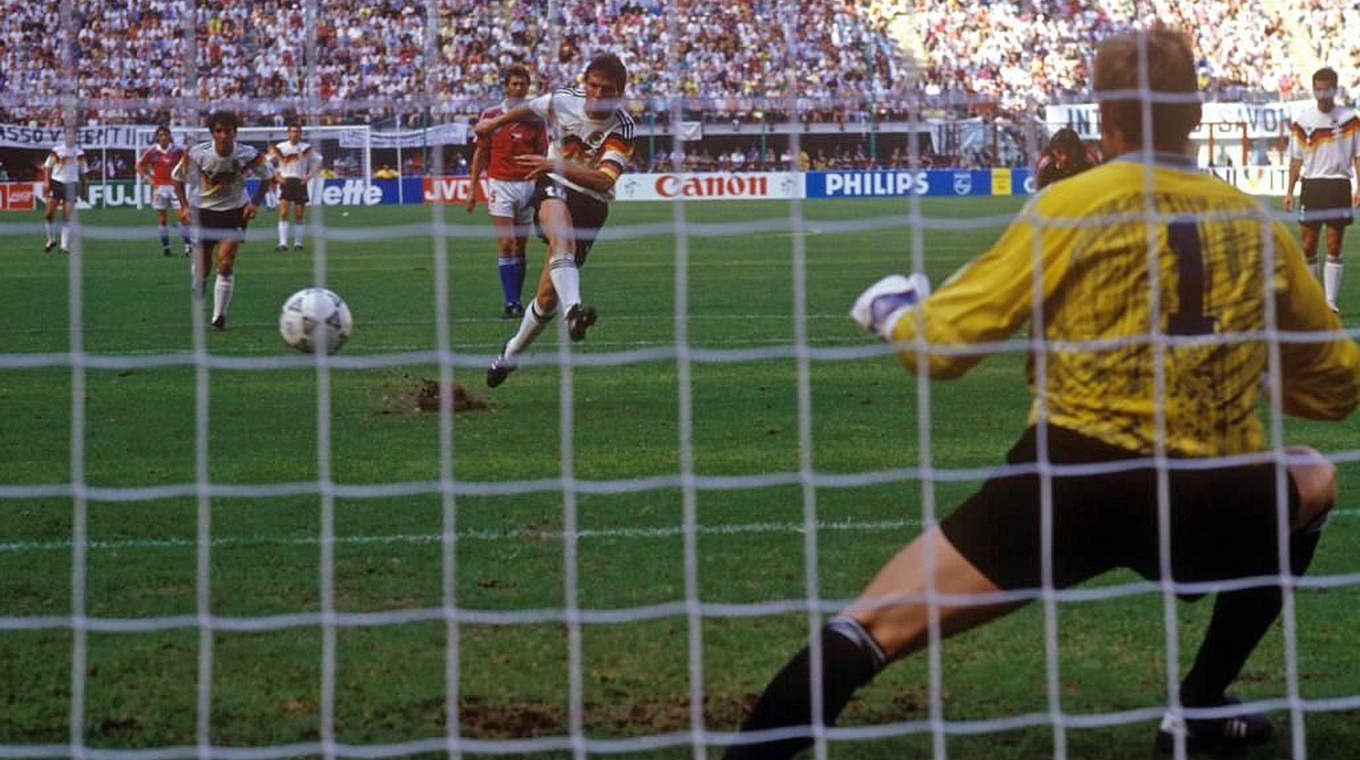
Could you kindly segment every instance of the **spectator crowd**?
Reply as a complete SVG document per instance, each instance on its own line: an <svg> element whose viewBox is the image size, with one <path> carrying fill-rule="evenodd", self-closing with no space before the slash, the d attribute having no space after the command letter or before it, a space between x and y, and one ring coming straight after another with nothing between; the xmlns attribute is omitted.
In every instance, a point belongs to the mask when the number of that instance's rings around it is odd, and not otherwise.
<svg viewBox="0 0 1360 760"><path fill-rule="evenodd" d="M528 66L539 90L572 81L589 57L603 50L618 52L632 70L631 107L646 119L664 120L678 103L687 118L751 120L788 117L790 107L809 121L890 116L913 104L958 113L989 111L1020 116L1051 102L1083 98L1094 41L1117 29L1158 19L1189 31L1200 54L1199 70L1206 90L1225 98L1298 96L1312 71L1299 58L1332 64L1351 87L1360 75L1360 0L1256 0L1222 1L1038 0L436 0L432 6L400 0L86 0L64 18L59 4L8 2L0 16L0 121L52 123L67 87L83 99L98 99L85 118L111 122L161 119L199 103L233 103L267 123L305 107L333 121L358 120L394 126L413 126L430 106L437 118L466 116L499 99L499 72L512 62Z"/></svg>

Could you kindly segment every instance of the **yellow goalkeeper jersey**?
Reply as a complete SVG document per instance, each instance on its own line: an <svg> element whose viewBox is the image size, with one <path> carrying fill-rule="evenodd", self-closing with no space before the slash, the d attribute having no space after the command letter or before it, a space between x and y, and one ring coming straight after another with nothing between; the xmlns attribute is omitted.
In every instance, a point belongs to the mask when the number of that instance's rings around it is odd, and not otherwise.
<svg viewBox="0 0 1360 760"><path fill-rule="evenodd" d="M1155 332L1175 343L1164 348L1165 441L1168 452L1183 456L1225 455L1263 449L1265 440L1257 409L1263 374L1268 371L1267 292L1273 292L1275 329L1282 331L1327 331L1341 328L1289 231L1256 200L1177 157L1159 156L1147 161L1133 153L1053 185L1031 200L991 249L958 271L920 306L897 321L891 334L897 343L915 341L919 315L925 342L936 348L1005 340L1035 316L1034 299L1039 297L1038 323L1030 327L1045 340L1046 375L1043 388L1035 388L1029 422L1047 421L1133 452L1151 454L1156 440ZM1360 402L1360 346L1337 334L1299 343L1289 338L1278 343L1285 412L1314 419L1341 419ZM948 378L963 374L984 356L927 349L930 376ZM907 370L917 371L917 357L909 346L898 354ZM1154 303L1149 277L1150 249L1157 263Z"/></svg>

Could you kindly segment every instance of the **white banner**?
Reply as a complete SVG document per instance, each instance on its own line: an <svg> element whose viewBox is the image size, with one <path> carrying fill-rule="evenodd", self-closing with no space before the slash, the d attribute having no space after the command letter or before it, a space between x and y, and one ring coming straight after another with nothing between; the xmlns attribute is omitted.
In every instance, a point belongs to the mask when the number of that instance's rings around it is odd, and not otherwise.
<svg viewBox="0 0 1360 760"><path fill-rule="evenodd" d="M679 140L688 142L701 140L703 137L703 123L700 121L681 121L678 126L677 137Z"/></svg>
<svg viewBox="0 0 1360 760"><path fill-rule="evenodd" d="M87 151L103 149L135 149L151 145L151 135L147 133L139 143L137 130L149 128L142 125L115 125L111 126L83 127L76 130L76 143ZM33 127L6 124L0 126L0 147L39 149L50 149L63 140L63 130L62 126L46 127Z"/></svg>
<svg viewBox="0 0 1360 760"><path fill-rule="evenodd" d="M1224 167L1211 167L1208 171L1220 179L1249 194L1271 196L1284 196L1287 190L1288 174L1287 166L1264 166Z"/></svg>
<svg viewBox="0 0 1360 760"><path fill-rule="evenodd" d="M803 174L788 172L746 172L734 173L717 172L686 174L662 173L658 174L632 173L621 176L614 187L616 198L621 201L669 201L677 198L715 200L771 199L788 199L803 196Z"/></svg>
<svg viewBox="0 0 1360 760"><path fill-rule="evenodd" d="M77 129L76 143L87 151L106 149L136 150L151 146L155 125L108 125ZM449 144L466 145L471 132L467 124L438 124L427 129L396 132L371 132L371 144L373 148L407 148ZM63 139L63 127L32 127L20 125L0 124L0 147L38 149L50 149ZM364 148L364 130L347 130L340 133L340 145L345 148ZM177 138L186 131L200 138L207 133L205 129L176 126L171 129Z"/></svg>
<svg viewBox="0 0 1360 760"><path fill-rule="evenodd" d="M1209 136L1206 124L1214 124L1214 138L1241 137L1244 124L1249 139L1272 138L1287 134L1293 113L1310 105L1311 101L1277 102L1254 104L1217 102L1203 103L1201 126L1191 133L1191 139L1206 140ZM1099 138L1099 113L1096 103L1047 106L1045 110L1046 129L1050 135L1062 127L1071 126L1083 140L1095 140Z"/></svg>
<svg viewBox="0 0 1360 760"><path fill-rule="evenodd" d="M436 145L466 145L472 133L468 125L459 123L433 125L426 129L392 132L371 132L370 137L372 148L417 148ZM344 148L364 148L364 134L362 130L347 130L340 133L340 145Z"/></svg>

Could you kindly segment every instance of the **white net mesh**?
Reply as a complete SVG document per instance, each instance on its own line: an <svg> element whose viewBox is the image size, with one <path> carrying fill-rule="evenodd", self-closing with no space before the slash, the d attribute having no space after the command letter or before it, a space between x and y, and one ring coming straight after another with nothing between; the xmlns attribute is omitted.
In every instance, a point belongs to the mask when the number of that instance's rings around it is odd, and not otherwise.
<svg viewBox="0 0 1360 760"><path fill-rule="evenodd" d="M889 362L890 350L821 327L844 316L845 294L893 268L944 275L982 249L950 250L951 236L1008 224L1014 208L952 209L920 196L919 184L981 182L979 173L915 174L932 160L949 167L971 160L1030 162L1042 137L1031 120L980 131L937 114L955 101L980 109L1034 102L1031 93L910 90L909 61L887 33L890 6L823 2L813 14L781 2L488 4L430 0L423 7L310 1L299 5L154 2L134 20L110 3L33 15L36 65L12 66L0 111L9 122L70 120L190 124L220 104L259 120L300 113L310 141L369 181L376 167L418 155L425 178L397 181L398 206L348 224L349 204L311 208L307 278L245 258L240 292L352 283L380 277L383 255L419 245L429 256L405 273L409 306L370 320L357 308L357 340L339 356L287 354L259 338L273 304L236 307L252 343L215 343L203 309L191 304L189 333L121 348L102 326L145 282L104 289L108 258L150 238L148 219L77 213L63 285L69 329L0 346L0 378L25 379L16 414L58 409L66 429L63 468L27 467L0 482L0 500L21 509L63 510L62 530L26 530L0 540L0 556L17 567L66 567L69 593L0 610L0 631L13 651L69 651L69 679L38 716L0 720L0 757L245 758L671 751L701 757L730 741L745 706L713 715L715 670L738 669L747 690L771 675L762 652L791 650L841 609L886 554L845 550L859 540L876 549L935 525L973 484L998 473L1101 474L1129 465L991 467L1002 450L991 436L976 460L941 409L927 372L909 381L891 372L913 414L884 413L874 426L842 409L859 399L835 378L838 367ZM413 210L409 191L459 174L467 146L411 137L465 122L497 99L500 67L530 61L538 88L571 81L593 51L626 48L649 162L659 173L703 161L732 171L731 150L807 183L815 170L893 168L899 206L881 212L813 201L805 183L773 213L720 215L681 192L659 213L632 203L610 223L584 285L613 299L620 324L669 326L634 340L623 328L597 351L577 351L560 328L520 362L522 373L554 377L493 412L543 420L515 442L551 448L555 469L540 472L499 454L495 426L460 422L454 380L473 385L505 336L461 305L486 294L463 285L494 247L492 230L436 203ZM933 624L914 703L833 728L814 721L815 755L853 756L876 740L921 738L937 758L1010 750L1009 756L1083 756L1073 731L1136 727L1176 710L1185 631L1176 596L1284 582L1279 576L1192 585L1125 579L1057 591L1048 546L1043 589L1003 594L987 601L1040 600L1042 656L1030 651L1025 710L999 701L952 714L954 696L982 685L949 679L958 665ZM1160 628L1150 639L1165 672L1150 664L1124 700L1075 699L1065 674L1069 608L1161 596ZM1327 651L1327 636L1302 638L1295 593L1285 593L1282 640L1250 708L1290 712L1289 757L1327 756L1304 730L1307 716L1360 709L1349 658ZM100 399L113 381L156 375L188 389L192 422L174 444L192 451L192 478L109 474L94 432L139 425L143 409L111 423ZM335 442L402 434L353 416L353 378L414 368L432 368L436 423L424 468L391 463L392 476L349 480L356 463ZM105 635L188 632L193 690L157 706L195 715L190 734L138 729L91 690L136 691L136 662L110 688L91 658L107 663ZM400 720L401 707L364 711L364 679L346 677L349 637L373 630L393 637L374 647L390 655L439 649L435 720ZM611 703L676 697L650 694L647 673L616 672L596 633L683 620L642 663L678 661L679 720L598 719ZM716 434L705 404L719 404L741 368L778 362L791 416L760 431L789 443L745 458L742 427ZM155 577L98 573L106 556L129 555L154 565L161 552L193 552L192 611L109 615L120 584L134 597L156 594ZM393 583L437 576L437 594L384 605L355 603L354 560L371 550L375 566L410 552L433 563ZM299 564L271 560L296 549L315 553L304 601L242 613L221 567L249 551L273 578L245 586L252 595L292 583ZM761 279L725 292L756 304L738 309L711 303L713 252L727 241L760 241L733 256L778 256L780 295ZM1273 345L1266 413L1269 451L1207 463L1286 462L1278 345L1315 339L1270 325L1251 335L1214 336L1221 343L1264 339ZM609 551L643 563L653 541L678 541L679 565L656 589L599 592ZM629 419L601 396L628 395L606 372L674 373L665 420ZM553 594L475 595L501 583L477 556L549 555ZM306 467L237 471L213 466L252 436L294 438ZM1108 345L1074 339L1056 347L1040 337L932 348L941 355L1035 355L1035 383L1045 386L1047 350L1096 350ZM243 635L315 634L311 661L255 648L254 683L225 683ZM242 530L240 511L305 502L314 531ZM244 423L218 411L235 377L277 377ZM666 275L629 278L631 293L604 284L627 269L609 261L662 236L664 255L646 262ZM518 683L536 633L550 627L562 654L540 676L558 689ZM401 510L406 502L438 506L417 529L383 532L390 515L356 526L346 509ZM1350 594L1360 578L1354 563L1336 557L1295 586ZM797 567L766 568L763 556L719 563L758 537L791 540ZM674 457L662 464L601 466L660 434L674 438ZM1165 353L1195 343L1155 330L1129 340L1153 346L1158 400L1163 398ZM561 698L560 711L498 731L485 717L487 703L529 713ZM1360 461L1353 420L1318 448L1342 468ZM831 252L819 241L869 233L893 235L888 252ZM667 519L600 519L618 498L645 514L661 493L678 507ZM261 731L242 741L219 726L292 720L294 710L314 719L304 731ZM269 686L272 669L315 673L316 691L301 699ZM1034 727L1051 732L1040 744L1009 750L967 741ZM743 49L699 45L713 25L711 13L748 32ZM860 468L825 450L827 440L892 452ZM736 641L723 625L798 617L779 631ZM299 382L315 412L299 427L267 394L294 399ZM819 164L847 129L872 156ZM887 490L914 493L877 513L844 503ZM1318 693L1301 688L1301 656L1313 671L1341 671ZM0 231L36 240L41 222L4 217ZM613 452L582 434L609 430L602 416L626 430ZM167 522L191 514L192 531L166 536L154 524L160 506ZM261 146L283 136L275 127L242 129L241 140ZM758 502L732 519L717 506L734 493ZM126 530L110 530L110 508L149 520ZM1355 512L1341 498L1336 522L1351 545ZM1164 474L1186 465L1160 447L1150 461ZM977 401L991 411L1020 427L1017 406ZM827 546L856 569L852 581L826 562ZM495 651L484 638L507 627L516 645ZM546 500L546 517L519 520L515 509ZM933 578L923 598L932 608L958 601L935 593ZM1061 75L1076 77L1089 61L1070 55ZM32 266L27 249L13 252L12 272ZM162 62L129 88L140 61ZM1109 222L1035 219L1040 227ZM1036 297L1031 323L1041 337L1044 313ZM1078 650L1099 661L1105 638ZM268 713L252 713L251 694L263 694ZM9 671L17 682L38 671L26 664ZM725 588L751 582L759 599ZM373 131L406 135L376 146ZM925 35L930 51L943 44L938 29ZM723 414L763 416L732 404ZM402 319L431 329L403 333ZM705 92L715 73L728 87ZM672 139L695 128L703 141ZM374 681L400 678L376 667ZM879 133L880 121L908 125Z"/></svg>

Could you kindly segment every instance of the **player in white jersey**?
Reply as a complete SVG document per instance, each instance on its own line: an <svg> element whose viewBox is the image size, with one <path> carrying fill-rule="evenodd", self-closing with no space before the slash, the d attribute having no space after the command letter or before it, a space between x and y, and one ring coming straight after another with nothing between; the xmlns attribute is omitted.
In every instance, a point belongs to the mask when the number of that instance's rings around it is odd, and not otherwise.
<svg viewBox="0 0 1360 760"><path fill-rule="evenodd" d="M1360 181L1360 118L1354 110L1334 103L1339 78L1334 70L1325 67L1314 74L1312 82L1317 104L1296 115L1291 130L1289 181L1283 207L1287 212L1294 209L1294 187L1302 175L1302 186L1299 199L1302 248L1316 274L1319 226L1327 227L1327 259L1321 273L1327 304L1336 312L1342 273L1342 245L1345 228L1353 222L1352 206L1360 206L1360 187L1352 188L1352 175Z"/></svg>
<svg viewBox="0 0 1360 760"><path fill-rule="evenodd" d="M147 149L139 159L135 167L138 174L152 188L151 203L158 221L158 233L162 246L162 254L167 257L171 255L168 223L168 211L172 202L177 203L172 172L182 157L184 149L173 144L169 126L159 125L153 134L153 145ZM186 256L191 252L189 233L183 225L179 226Z"/></svg>
<svg viewBox="0 0 1360 760"><path fill-rule="evenodd" d="M286 251L289 234L289 209L293 210L294 250L302 250L303 244L305 206L309 201L307 186L315 174L317 159L316 153L311 145L301 140L302 132L300 124L294 122L288 126L286 140L278 143L270 148L272 162L277 166L276 181L281 185L278 206L278 243L276 251Z"/></svg>
<svg viewBox="0 0 1360 760"><path fill-rule="evenodd" d="M198 242L193 267L193 291L196 297L203 298L208 269L214 253L217 273L214 291L213 328L225 330L225 315L234 287L234 259L248 223L256 214L257 207L272 184L273 172L264 155L252 147L235 141L239 121L232 111L216 111L208 117L207 124L213 140L193 146L173 171L181 224L190 224L192 214L197 216ZM253 197L246 197L245 176L248 172L256 175L261 181ZM199 189L194 204L190 205L185 185L191 185Z"/></svg>
<svg viewBox="0 0 1360 760"><path fill-rule="evenodd" d="M618 104L627 84L627 71L621 60L611 53L594 57L584 72L584 89L564 89L540 96L497 117L478 122L474 130L480 135L490 135L507 122L538 118L545 120L553 134L548 155L519 155L515 161L531 169L530 177L537 180L531 203L536 210L535 223L539 236L548 243L547 261L539 279L537 293L516 331L487 371L487 386L498 387L515 367L515 356L525 350L556 313L559 302L564 306L569 339L579 342L596 320L596 310L581 303L579 272L607 216L614 183L632 161L634 122Z"/></svg>
<svg viewBox="0 0 1360 760"><path fill-rule="evenodd" d="M62 253L69 253L69 223L71 212L78 199L84 195L88 166L83 149L76 145L76 133L74 127L67 126L64 131L63 141L54 146L44 162L44 183L42 196L45 200L45 252L50 253L56 244L53 232L53 221L58 205L62 210L62 225L60 231L60 249Z"/></svg>

